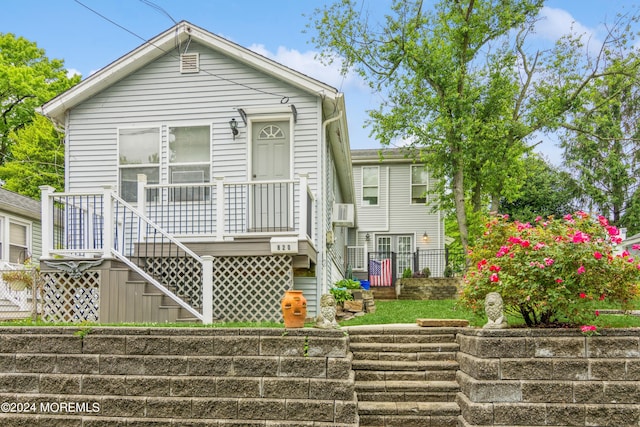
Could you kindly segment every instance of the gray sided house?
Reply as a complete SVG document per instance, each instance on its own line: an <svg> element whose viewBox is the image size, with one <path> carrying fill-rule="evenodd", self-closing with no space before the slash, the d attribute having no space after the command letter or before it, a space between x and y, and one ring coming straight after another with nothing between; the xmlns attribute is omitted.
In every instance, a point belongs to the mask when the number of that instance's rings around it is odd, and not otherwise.
<svg viewBox="0 0 640 427"><path fill-rule="evenodd" d="M427 165L415 162L403 149L366 149L351 151L357 213L357 229L350 229L348 252L348 262L356 277L369 278L372 286L390 286L407 269L416 274L428 266L431 276L442 277L447 263L445 250L444 215L432 209L433 195L429 194L433 184Z"/></svg>
<svg viewBox="0 0 640 427"><path fill-rule="evenodd" d="M66 128L66 193L56 194L43 187L43 251L48 277L45 293L64 296L43 311L45 318L66 320L129 321L170 321L193 317L207 323L215 319L261 321L281 319L280 301L286 289L301 288L308 301L308 317L315 316L319 305L319 295L344 274L346 237L335 230L334 205L353 204L353 186L344 96L336 89L184 21L112 63L43 106L41 112ZM56 223L63 232L53 232Z"/></svg>

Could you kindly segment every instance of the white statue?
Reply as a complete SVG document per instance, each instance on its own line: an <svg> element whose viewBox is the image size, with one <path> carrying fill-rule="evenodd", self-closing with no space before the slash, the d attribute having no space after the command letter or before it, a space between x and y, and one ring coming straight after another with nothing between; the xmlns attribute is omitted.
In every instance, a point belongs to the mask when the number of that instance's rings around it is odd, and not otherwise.
<svg viewBox="0 0 640 427"><path fill-rule="evenodd" d="M489 321L482 327L489 329L503 329L508 327L507 321L503 311L503 301L501 295L496 292L491 292L486 295L485 302L485 311Z"/></svg>
<svg viewBox="0 0 640 427"><path fill-rule="evenodd" d="M317 318L316 324L314 325L316 328L327 329L336 329L340 327L336 320L336 302L334 297L330 294L322 294L320 302L320 314Z"/></svg>

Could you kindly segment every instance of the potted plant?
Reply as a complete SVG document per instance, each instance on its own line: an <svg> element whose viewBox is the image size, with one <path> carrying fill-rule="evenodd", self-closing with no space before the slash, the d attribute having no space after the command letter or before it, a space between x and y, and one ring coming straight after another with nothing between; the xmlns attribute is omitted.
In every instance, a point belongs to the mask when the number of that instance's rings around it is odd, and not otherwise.
<svg viewBox="0 0 640 427"><path fill-rule="evenodd" d="M26 289L31 288L33 283L33 273L31 269L21 269L17 270L3 271L2 276L3 281L7 283L12 290L17 291L22 291Z"/></svg>

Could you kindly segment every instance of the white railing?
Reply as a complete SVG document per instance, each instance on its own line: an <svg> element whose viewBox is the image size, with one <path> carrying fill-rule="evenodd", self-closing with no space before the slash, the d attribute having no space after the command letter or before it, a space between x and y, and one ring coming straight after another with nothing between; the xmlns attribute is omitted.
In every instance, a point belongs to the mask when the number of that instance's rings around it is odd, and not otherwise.
<svg viewBox="0 0 640 427"><path fill-rule="evenodd" d="M347 265L352 268L353 271L367 271L367 251L365 246L347 246Z"/></svg>
<svg viewBox="0 0 640 427"><path fill-rule="evenodd" d="M297 235L300 240L313 239L313 214L315 201L308 185L308 177L302 174L298 180L287 180L232 182L217 177L213 183L191 184L161 184L147 185L145 175L138 175L137 207L152 221L173 235L186 238L197 237L205 237L215 241L221 241L240 236L253 235Z"/></svg>
<svg viewBox="0 0 640 427"><path fill-rule="evenodd" d="M104 258L118 258L179 305L204 323L212 323L213 257L199 257L176 239L143 215L107 188L100 194L55 193L52 187L42 186L42 258L51 258L55 256L65 256L84 257L100 255ZM187 259L186 263L198 264L202 277L188 278L190 287L197 286L194 306L190 305L170 290L162 280L176 271L162 271L162 263L156 263L151 267L139 260L153 258L171 258L172 256ZM202 312L197 311L200 305Z"/></svg>

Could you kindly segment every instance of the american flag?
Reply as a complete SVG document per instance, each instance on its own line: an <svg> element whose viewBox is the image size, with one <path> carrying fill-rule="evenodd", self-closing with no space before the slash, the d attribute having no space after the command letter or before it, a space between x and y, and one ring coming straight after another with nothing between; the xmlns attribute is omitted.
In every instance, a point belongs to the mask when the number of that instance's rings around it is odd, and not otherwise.
<svg viewBox="0 0 640 427"><path fill-rule="evenodd" d="M370 260L369 278L371 286L392 286L391 259L385 259L381 260Z"/></svg>

